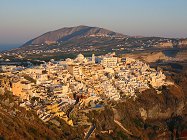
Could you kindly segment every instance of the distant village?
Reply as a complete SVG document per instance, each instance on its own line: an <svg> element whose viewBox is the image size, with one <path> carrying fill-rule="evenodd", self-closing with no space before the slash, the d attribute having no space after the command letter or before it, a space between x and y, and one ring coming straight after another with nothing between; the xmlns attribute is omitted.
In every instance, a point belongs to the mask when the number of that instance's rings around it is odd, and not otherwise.
<svg viewBox="0 0 187 140"><path fill-rule="evenodd" d="M86 52L92 52L101 53L105 54L111 51L114 51L119 53L123 51L128 52L141 51L146 50L151 48L160 49L164 49L181 48L181 49L186 47L187 43L187 39L183 39L177 40L178 39L157 38L144 38L146 39L140 38L118 37L103 35L92 35L88 36L84 36L84 39L92 39L92 41L84 44L81 46L70 46L64 46L63 41L56 41L58 42L52 41L45 41L44 43L38 44L31 44L26 47L27 49L22 48L18 48L7 51L1 52L0 55L0 62L3 61L8 61L10 60L5 58L13 57L19 59L27 58L31 59L43 55L41 56L45 58L49 56L53 56L61 54L73 54L81 52L83 53ZM106 43L108 39L114 39L116 42L112 44L105 43L105 41L102 42L101 40L106 40ZM97 46L94 45L96 42L99 43ZM103 46L107 46L107 48L103 48Z"/></svg>
<svg viewBox="0 0 187 140"><path fill-rule="evenodd" d="M75 125L83 125L88 123L86 115L84 115L87 111L96 109L97 110L103 109L104 103L107 100L118 102L123 98L131 98L136 101L137 95L150 88L156 89L157 93L160 94L159 88L166 84L166 77L162 71L158 71L152 68L146 63L131 58L121 57L117 57L114 52L105 55L99 56L92 55L91 57L84 57L81 53L74 59L67 58L65 61L59 61L51 60L50 62L29 68L17 66L1 66L0 81L1 86L0 89L2 94L7 91L11 91L13 95L18 96L21 101L18 105L27 109L27 110L34 109L41 120L45 122L50 121L58 126L59 122L53 118L56 116L63 119L68 124L72 126ZM74 121L72 119L74 107L73 106L78 104L80 113L80 120Z"/></svg>

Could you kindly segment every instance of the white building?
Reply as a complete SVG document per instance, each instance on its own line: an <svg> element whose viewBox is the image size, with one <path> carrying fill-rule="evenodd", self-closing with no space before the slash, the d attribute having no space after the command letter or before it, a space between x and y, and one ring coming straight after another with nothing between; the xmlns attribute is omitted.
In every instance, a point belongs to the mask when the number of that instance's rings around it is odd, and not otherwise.
<svg viewBox="0 0 187 140"><path fill-rule="evenodd" d="M79 65L73 64L71 64L67 66L67 68L70 74L74 75L74 76L82 74L81 73L81 67Z"/></svg>
<svg viewBox="0 0 187 140"><path fill-rule="evenodd" d="M105 67L109 67L107 68L114 67L117 65L117 57L105 57L101 60L101 64Z"/></svg>

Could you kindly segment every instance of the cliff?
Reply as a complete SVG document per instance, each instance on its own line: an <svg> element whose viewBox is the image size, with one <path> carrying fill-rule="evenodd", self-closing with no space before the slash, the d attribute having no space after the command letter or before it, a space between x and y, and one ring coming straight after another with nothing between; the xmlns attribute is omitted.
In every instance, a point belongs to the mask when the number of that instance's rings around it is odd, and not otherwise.
<svg viewBox="0 0 187 140"><path fill-rule="evenodd" d="M185 100L185 96L184 91L177 89L181 87L175 86L170 86L172 87L162 89L162 94L157 94L155 90L151 89L146 91L138 96L137 100L128 99L124 101L116 103L111 103L111 106L107 106L105 110L99 113L94 112L89 118L93 117L93 121L96 125L95 137L99 139L105 139L103 138L112 139L144 139L149 140L147 139L153 140L166 138L167 139L174 137L180 138L186 131L186 125L187 119L185 115L185 109L186 105ZM174 130L178 132L174 134Z"/></svg>

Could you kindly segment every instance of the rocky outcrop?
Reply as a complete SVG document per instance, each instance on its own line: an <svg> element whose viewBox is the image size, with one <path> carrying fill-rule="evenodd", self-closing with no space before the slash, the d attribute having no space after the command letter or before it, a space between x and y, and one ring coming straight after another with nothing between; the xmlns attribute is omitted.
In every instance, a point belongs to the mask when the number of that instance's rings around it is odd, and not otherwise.
<svg viewBox="0 0 187 140"><path fill-rule="evenodd" d="M158 48L173 48L173 43L171 42L161 42L155 46Z"/></svg>
<svg viewBox="0 0 187 140"><path fill-rule="evenodd" d="M178 131L185 126L186 122L185 121L184 111L186 106L185 99L185 94L181 88L177 84L169 87L164 87L159 90L162 90L162 94L158 94L154 89L149 89L143 93L139 94L136 100L129 99L116 103L109 103L112 105L106 107L106 109L99 113L98 111L95 115L91 116L93 121L96 125L95 137L99 138L118 139L155 139L164 138L168 139L174 136L172 131L175 129ZM170 126L174 124L174 128ZM182 134L182 131L179 133Z"/></svg>
<svg viewBox="0 0 187 140"><path fill-rule="evenodd" d="M165 53L159 52L157 53L151 53L150 55L146 56L142 59L145 59L143 60L149 63L154 62L161 60L168 60L169 58L168 57L163 54Z"/></svg>
<svg viewBox="0 0 187 140"><path fill-rule="evenodd" d="M152 52L150 53L138 53L130 54L126 54L125 57L128 57L141 60L149 63L155 62L161 60L167 60L170 58L168 57L162 52Z"/></svg>

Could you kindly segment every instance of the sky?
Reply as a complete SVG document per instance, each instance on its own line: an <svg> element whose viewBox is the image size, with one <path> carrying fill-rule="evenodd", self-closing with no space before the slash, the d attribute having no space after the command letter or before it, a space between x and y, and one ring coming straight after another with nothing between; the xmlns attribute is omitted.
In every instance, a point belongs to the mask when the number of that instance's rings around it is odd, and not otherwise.
<svg viewBox="0 0 187 140"><path fill-rule="evenodd" d="M36 37L46 32L58 29L65 27L69 27L81 25L95 26L104 28L108 29L128 35L156 36L167 37L176 37L178 38L183 37L187 37L187 0L0 0L0 45L20 45L31 39Z"/></svg>

